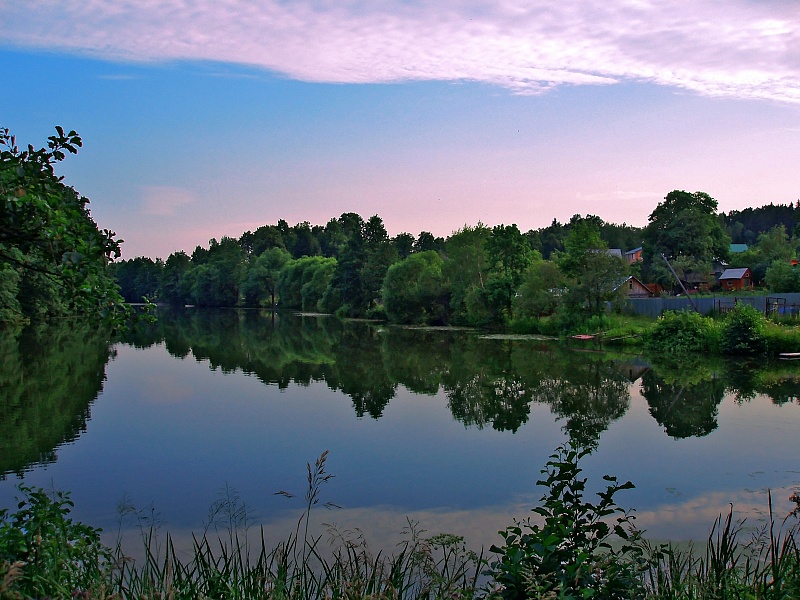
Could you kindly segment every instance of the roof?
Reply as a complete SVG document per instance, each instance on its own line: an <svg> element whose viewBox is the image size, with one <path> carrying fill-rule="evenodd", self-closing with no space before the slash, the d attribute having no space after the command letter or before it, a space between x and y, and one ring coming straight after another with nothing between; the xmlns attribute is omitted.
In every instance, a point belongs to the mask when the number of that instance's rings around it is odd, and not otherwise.
<svg viewBox="0 0 800 600"><path fill-rule="evenodd" d="M748 268L735 268L733 269L727 269L721 274L719 278L720 280L727 279L742 279L749 270Z"/></svg>
<svg viewBox="0 0 800 600"><path fill-rule="evenodd" d="M633 249L626 252L624 253L627 255L632 255L642 251L642 246L640 246L638 247Z"/></svg>
<svg viewBox="0 0 800 600"><path fill-rule="evenodd" d="M645 284L640 280L634 276L630 275L615 284L614 291L616 291L626 283L630 281L634 281L640 286L644 289L651 293L652 292L648 285Z"/></svg>
<svg viewBox="0 0 800 600"><path fill-rule="evenodd" d="M744 252L748 250L748 245L746 244L737 244L731 243L729 249L730 253L740 253Z"/></svg>

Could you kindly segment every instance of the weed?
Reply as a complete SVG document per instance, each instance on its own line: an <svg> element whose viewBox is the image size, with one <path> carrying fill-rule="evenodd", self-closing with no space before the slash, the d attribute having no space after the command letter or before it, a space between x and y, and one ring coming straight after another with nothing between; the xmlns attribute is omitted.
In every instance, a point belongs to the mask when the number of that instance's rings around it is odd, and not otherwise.
<svg viewBox="0 0 800 600"><path fill-rule="evenodd" d="M532 508L533 512L544 518L544 524L534 523L529 517L500 532L505 544L490 548L499 556L489 572L497 586L496 595L505 599L540 598L643 598L642 574L645 569L639 543L640 534L633 526L633 517L614 502L616 492L634 487L630 482L619 484L614 476L603 477L609 484L604 491L598 493L599 501L595 505L584 499L586 479L580 477L579 461L590 451L570 442L556 449L542 472L547 478L536 483L547 487L548 491L541 499L543 505ZM616 549L611 546L612 537L622 542Z"/></svg>

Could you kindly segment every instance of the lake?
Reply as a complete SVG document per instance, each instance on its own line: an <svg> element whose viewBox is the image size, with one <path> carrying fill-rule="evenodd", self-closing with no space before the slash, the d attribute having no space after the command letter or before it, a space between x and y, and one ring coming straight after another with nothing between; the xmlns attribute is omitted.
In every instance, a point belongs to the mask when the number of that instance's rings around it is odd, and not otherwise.
<svg viewBox="0 0 800 600"><path fill-rule="evenodd" d="M153 521L181 542L213 520L208 510L225 497L245 506L249 522L263 525L270 539L283 539L292 529L305 500L307 465L328 450L326 469L335 476L322 487L320 498L341 508L315 508L315 522L335 524L340 530L362 530L374 547L392 547L410 519L429 532L463 534L472 548L499 542L498 530L527 515L544 491L535 484L550 453L571 436L595 448L583 465L591 490L601 487L603 473L634 482L636 488L616 496L621 506L636 508L637 523L652 539L705 539L714 518L731 504L752 528L763 522L771 489L776 515L782 516L795 506L788 498L799 486L798 443L800 439L800 363L754 363L697 358L687 364L652 361L635 355L566 348L539 340L466 331L403 328L368 322L344 322L331 317L230 310L159 310L158 319L111 345L91 327L72 322L31 330L20 336L0 335L4 359L0 373L0 507L12 507L19 483L71 491L77 518L104 529L109 542L121 530L128 539Z"/></svg>

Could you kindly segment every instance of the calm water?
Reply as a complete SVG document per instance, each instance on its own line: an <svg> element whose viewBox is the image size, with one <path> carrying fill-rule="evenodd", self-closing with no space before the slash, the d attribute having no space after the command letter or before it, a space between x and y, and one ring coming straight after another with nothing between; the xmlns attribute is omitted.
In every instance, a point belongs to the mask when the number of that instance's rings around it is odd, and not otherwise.
<svg viewBox="0 0 800 600"><path fill-rule="evenodd" d="M327 469L336 475L323 489L322 498L343 508L318 513L317 519L346 528L359 526L376 546L393 544L409 517L430 532L463 533L472 546L500 541L496 532L527 512L543 491L534 484L551 451L571 435L597 447L583 465L591 483L607 473L635 482L636 489L619 495L621 505L637 508L638 522L653 538L703 539L716 515L730 504L754 526L765 514L767 489L771 489L779 516L794 507L787 497L800 483L797 447L800 440L800 363L760 364L696 360L690 365L653 364L634 356L567 350L532 340L490 338L475 332L414 330L332 319L231 311L162 313L158 323L111 347L92 331L73 324L0 338L3 360L0 382L0 507L11 507L18 482L73 491L76 516L110 532L135 527L130 515L120 521L119 504L135 505L143 515L154 515L177 539L203 529L210 506L228 490L245 502L250 517L278 540L291 530L303 500L274 495L281 489L303 497L307 464L329 449Z"/></svg>

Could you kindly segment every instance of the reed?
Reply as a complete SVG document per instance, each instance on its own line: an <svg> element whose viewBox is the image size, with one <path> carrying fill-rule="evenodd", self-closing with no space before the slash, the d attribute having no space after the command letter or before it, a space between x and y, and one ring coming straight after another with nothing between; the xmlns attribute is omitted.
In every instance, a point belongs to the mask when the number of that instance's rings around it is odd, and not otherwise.
<svg viewBox="0 0 800 600"><path fill-rule="evenodd" d="M608 487L594 504L583 498L584 484L577 461L587 452L571 445L559 448L545 467L543 483L548 489L534 513L545 520L543 524L519 523L503 532L504 544L493 548L493 557L469 550L460 536L444 534L429 537L409 520L401 543L394 553L373 552L360 532L329 530L327 540L311 533L310 519L321 503L322 487L334 477L327 472L325 451L308 469L304 508L291 534L275 547L268 544L262 527L252 536L246 507L234 490L226 488L223 498L212 506L204 533L194 538L189 554L177 552L171 536L159 540L159 525L152 515L139 516L145 557L137 563L126 556L118 542L114 550L101 545L97 530L69 519L72 504L68 494L24 487L17 513L0 510L0 600L20 600L30 598L88 598L101 600L264 599L443 599L539 597L554 598L624 598L652 600L786 600L800 598L799 496L793 496L798 508L781 520L774 515L771 494L767 523L748 538L732 510L716 519L703 550L677 548L670 544L650 546L633 527L632 517L612 499L615 493L631 486L607 477Z"/></svg>

